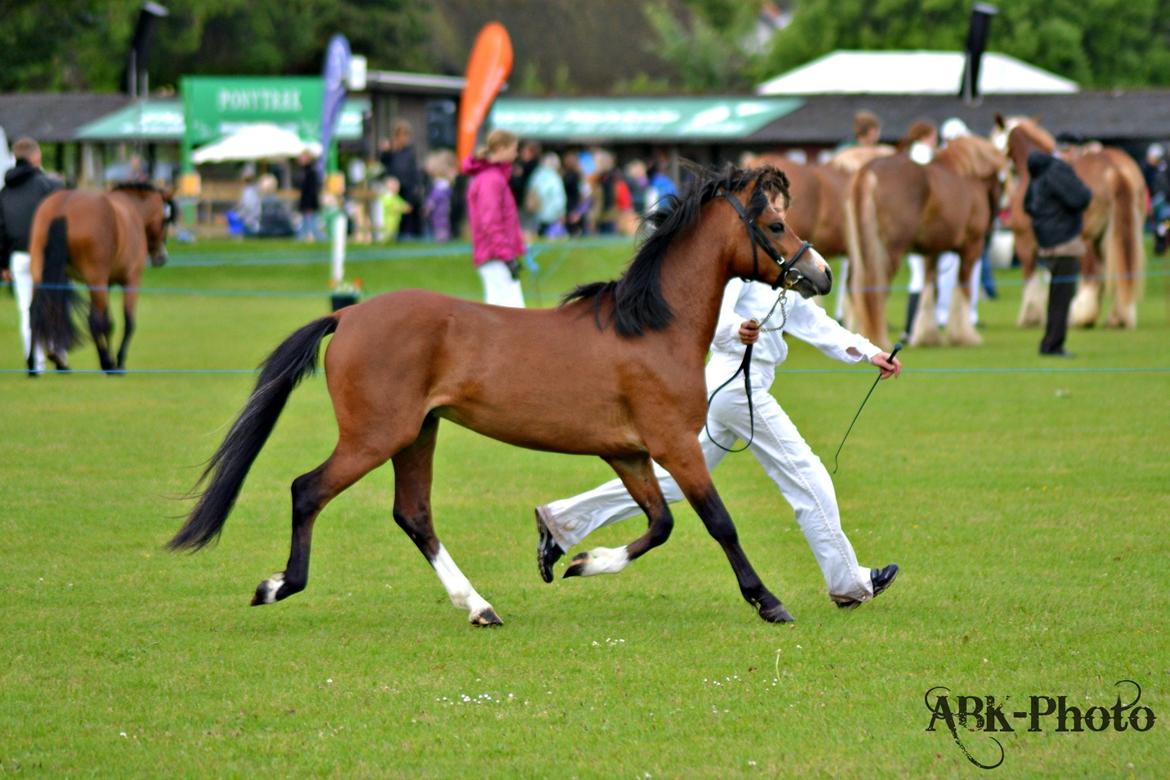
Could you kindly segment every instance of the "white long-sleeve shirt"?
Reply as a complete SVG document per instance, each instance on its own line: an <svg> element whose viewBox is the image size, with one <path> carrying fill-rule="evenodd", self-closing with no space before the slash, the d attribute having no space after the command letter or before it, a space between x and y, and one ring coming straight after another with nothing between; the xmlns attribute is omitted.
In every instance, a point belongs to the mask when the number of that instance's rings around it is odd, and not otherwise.
<svg viewBox="0 0 1170 780"><path fill-rule="evenodd" d="M790 291L785 299L786 321L778 305L769 322L763 324L752 354L752 372L770 380L776 366L784 362L789 352L783 334L788 333L815 347L827 356L846 363L853 363L870 359L882 350L866 338L841 326L817 304ZM746 348L737 335L743 321L755 319L761 323L775 302L779 292L762 283L733 278L725 289L717 325L712 341L712 361L739 365ZM779 331L764 330L779 325L783 321L785 326Z"/></svg>

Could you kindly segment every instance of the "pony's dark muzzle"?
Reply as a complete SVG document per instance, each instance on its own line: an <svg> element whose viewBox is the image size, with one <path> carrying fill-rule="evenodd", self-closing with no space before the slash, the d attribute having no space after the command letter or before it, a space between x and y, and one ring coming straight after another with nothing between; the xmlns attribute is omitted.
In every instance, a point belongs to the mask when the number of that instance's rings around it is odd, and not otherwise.
<svg viewBox="0 0 1170 780"><path fill-rule="evenodd" d="M159 250L157 253L150 254L150 260L152 267L160 267L165 265L168 259L168 254L164 248Z"/></svg>
<svg viewBox="0 0 1170 780"><path fill-rule="evenodd" d="M801 265L790 270L797 274L797 279L789 286L803 297L808 298L820 295L826 295L832 290L832 274L829 265L816 250L810 248L803 259Z"/></svg>

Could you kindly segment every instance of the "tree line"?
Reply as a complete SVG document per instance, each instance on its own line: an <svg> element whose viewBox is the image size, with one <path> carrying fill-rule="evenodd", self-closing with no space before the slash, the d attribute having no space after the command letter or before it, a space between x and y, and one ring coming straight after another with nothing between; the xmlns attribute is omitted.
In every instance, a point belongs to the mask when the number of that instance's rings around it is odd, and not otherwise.
<svg viewBox="0 0 1170 780"><path fill-rule="evenodd" d="M792 22L761 46L753 42L764 0L628 0L642 3L647 29L645 45L672 66L673 77L665 79L630 73L614 80L615 93L737 92L836 49L962 49L971 5L950 0L793 0L776 4L793 10ZM449 70L450 57L441 55L435 41L449 40L452 33L430 0L163 0L169 11L150 57L151 87L174 88L183 74L310 74L320 72L324 45L332 33L343 32L355 51L367 55L370 68L430 72ZM992 23L990 48L1056 72L1089 88L1170 86L1170 0L1013 0L1003 3ZM0 91L117 91L123 87L125 57L142 0L57 0L48 6L38 0L8 0L0 28ZM573 92L573 78L562 64L545 73L518 60L513 87L516 93ZM500 13L504 24L521 24L541 7L535 0L516 0L512 14Z"/></svg>

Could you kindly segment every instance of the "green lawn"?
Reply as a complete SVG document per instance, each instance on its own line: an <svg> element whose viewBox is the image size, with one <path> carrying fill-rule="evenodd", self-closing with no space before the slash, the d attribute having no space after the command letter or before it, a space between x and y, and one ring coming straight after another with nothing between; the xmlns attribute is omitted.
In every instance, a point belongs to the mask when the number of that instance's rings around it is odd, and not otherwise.
<svg viewBox="0 0 1170 780"><path fill-rule="evenodd" d="M1021 705L1032 695L1064 696L1083 709L1133 697L1117 680L1137 680L1158 721L1150 732L1058 733L1050 720L1042 731L1001 734L1004 776L1163 777L1170 754L1170 581L1170 457L1170 292L1165 261L1153 261L1136 332L1075 331L1068 342L1077 359L1053 364L1035 356L1039 334L1012 326L1020 292L1017 272L1000 272L1000 300L982 303L984 347L905 351L906 374L877 388L843 452L836 484L847 531L865 565L902 564L902 575L889 593L853 612L835 609L790 510L748 454L727 458L715 479L756 568L799 620L794 626L765 625L740 598L726 560L688 508L678 506L673 538L619 576L540 582L534 565L532 507L610 477L602 461L518 450L443 424L433 493L437 530L459 565L506 622L501 630L474 630L450 604L429 566L391 519L393 470L379 469L331 504L316 527L311 586L297 597L260 610L246 606L257 583L282 567L288 551L289 483L328 455L337 431L320 377L298 389L254 468L218 546L189 557L162 550L191 504L182 499L246 398L254 378L240 372L0 378L0 774L124 777L485 776L501 777L970 776L976 772L941 726L931 733L924 693L935 686ZM327 310L325 250L297 243L172 245L173 264L147 273L130 369L251 369L291 330ZM772 389L827 464L872 379L873 369L846 369L800 343ZM417 247L403 259L355 247L349 269L373 292L420 285L478 298L479 284L466 251L429 254ZM546 306L571 284L615 275L629 255L629 244L544 247L538 289ZM0 296L0 368L20 368L15 307ZM972 756L990 762L999 752L987 734L959 731ZM639 520L598 532L596 544L621 545L641 532ZM72 356L76 368L97 367L89 344ZM890 318L900 324L905 296L894 296Z"/></svg>

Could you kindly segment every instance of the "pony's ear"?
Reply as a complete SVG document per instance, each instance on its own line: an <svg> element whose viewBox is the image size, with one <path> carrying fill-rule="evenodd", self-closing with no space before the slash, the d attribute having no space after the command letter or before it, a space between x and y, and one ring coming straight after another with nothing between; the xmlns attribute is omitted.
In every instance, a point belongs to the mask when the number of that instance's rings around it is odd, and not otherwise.
<svg viewBox="0 0 1170 780"><path fill-rule="evenodd" d="M1006 122L1003 116L1000 112L996 112L994 116L994 125L995 129L999 130L1003 130L1006 126Z"/></svg>

